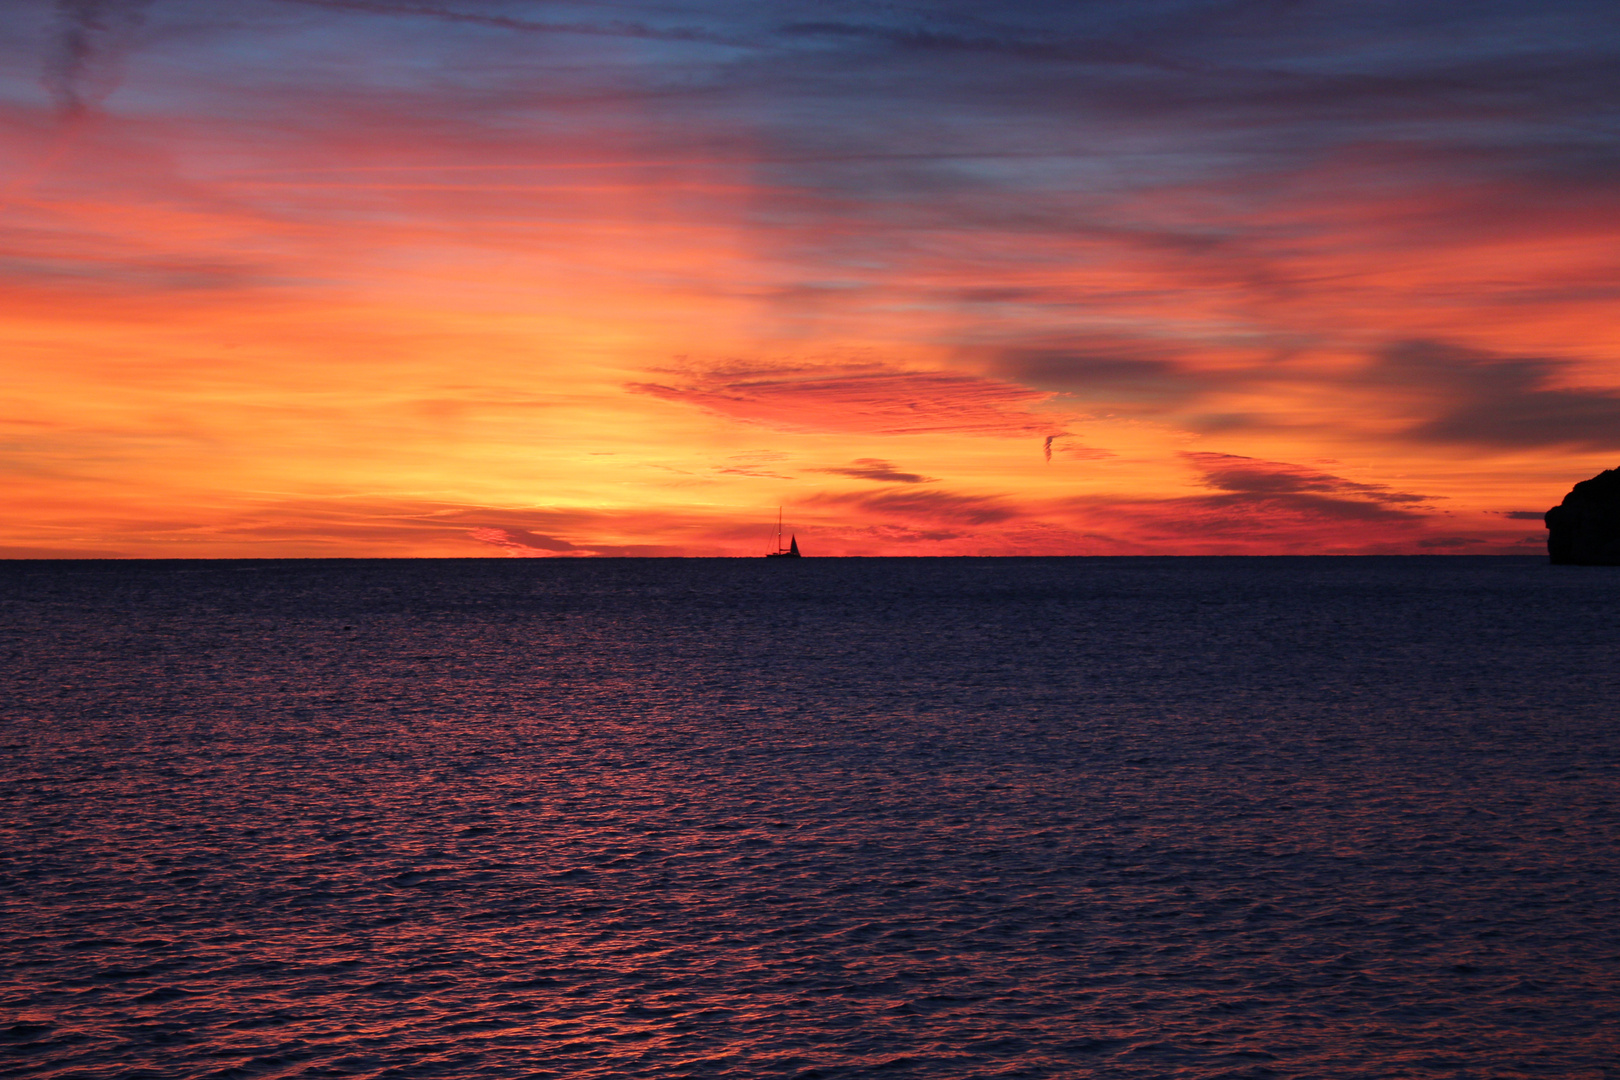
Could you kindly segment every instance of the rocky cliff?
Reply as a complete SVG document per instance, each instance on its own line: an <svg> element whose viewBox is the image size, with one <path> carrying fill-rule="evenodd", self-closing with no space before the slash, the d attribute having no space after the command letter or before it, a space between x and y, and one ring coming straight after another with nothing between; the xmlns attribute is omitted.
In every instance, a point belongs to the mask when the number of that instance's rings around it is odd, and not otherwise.
<svg viewBox="0 0 1620 1080"><path fill-rule="evenodd" d="M1552 563L1582 565L1620 565L1620 469L1612 469L1576 484L1560 505L1549 510L1544 518L1548 531L1548 551Z"/></svg>

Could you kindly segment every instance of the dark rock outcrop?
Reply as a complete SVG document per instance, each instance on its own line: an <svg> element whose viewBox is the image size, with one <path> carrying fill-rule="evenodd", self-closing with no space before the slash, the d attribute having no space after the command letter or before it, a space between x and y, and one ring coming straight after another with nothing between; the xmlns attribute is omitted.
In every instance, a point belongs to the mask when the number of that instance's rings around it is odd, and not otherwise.
<svg viewBox="0 0 1620 1080"><path fill-rule="evenodd" d="M1560 505L1549 510L1544 518L1548 531L1548 549L1551 563L1581 565L1620 565L1620 469L1610 469L1593 478L1577 483Z"/></svg>

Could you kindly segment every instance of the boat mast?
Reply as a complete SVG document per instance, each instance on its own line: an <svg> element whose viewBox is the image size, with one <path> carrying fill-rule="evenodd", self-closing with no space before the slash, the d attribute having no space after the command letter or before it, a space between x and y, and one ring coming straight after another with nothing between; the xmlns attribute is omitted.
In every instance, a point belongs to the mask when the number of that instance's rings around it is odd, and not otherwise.
<svg viewBox="0 0 1620 1080"><path fill-rule="evenodd" d="M780 538L782 533L782 508L779 504L778 527L776 533L776 551L781 552L782 546L780 542Z"/></svg>

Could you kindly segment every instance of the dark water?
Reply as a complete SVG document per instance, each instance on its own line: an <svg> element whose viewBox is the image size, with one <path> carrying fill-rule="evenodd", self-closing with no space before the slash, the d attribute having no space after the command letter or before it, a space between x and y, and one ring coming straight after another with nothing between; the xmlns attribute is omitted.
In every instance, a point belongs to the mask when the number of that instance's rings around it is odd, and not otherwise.
<svg viewBox="0 0 1620 1080"><path fill-rule="evenodd" d="M0 1074L36 1077L1617 1077L1620 569L1550 567L1540 558L1434 559L708 560L0 564L6 673Z"/></svg>

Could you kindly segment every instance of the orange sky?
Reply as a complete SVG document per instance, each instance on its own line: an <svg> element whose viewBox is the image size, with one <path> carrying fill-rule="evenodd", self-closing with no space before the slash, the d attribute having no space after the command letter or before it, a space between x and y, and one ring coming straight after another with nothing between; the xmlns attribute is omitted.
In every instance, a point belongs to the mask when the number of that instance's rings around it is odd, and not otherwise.
<svg viewBox="0 0 1620 1080"><path fill-rule="evenodd" d="M1602 94L1604 8L1439 4L1420 21L1399 6L1322 7L1255 21L1248 4L1208 4L1200 20L1124 0L1060 14L1012 3L991 24L966 9L820 8L479 2L440 5L249 0L229 11L187 0L59 4L23 2L0 85L3 364L0 411L8 501L0 556L261 557L275 556L758 555L771 544L778 505L809 555L1535 552L1544 541L1539 515L1577 481L1620 462L1620 344L1613 315L1620 281L1620 205L1609 138L1616 102Z"/></svg>

